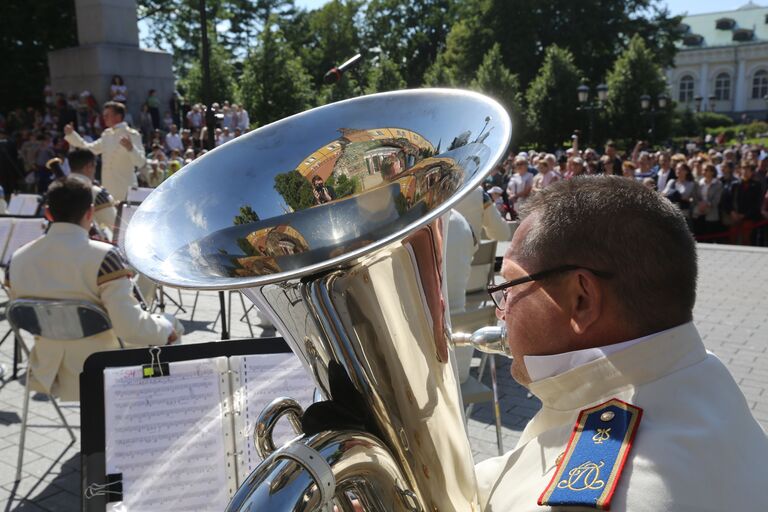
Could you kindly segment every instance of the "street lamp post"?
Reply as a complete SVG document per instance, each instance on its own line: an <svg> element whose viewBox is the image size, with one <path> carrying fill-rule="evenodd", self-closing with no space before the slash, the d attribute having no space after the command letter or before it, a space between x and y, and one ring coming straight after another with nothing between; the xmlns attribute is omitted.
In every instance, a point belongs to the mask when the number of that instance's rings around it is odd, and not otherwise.
<svg viewBox="0 0 768 512"><path fill-rule="evenodd" d="M581 84L577 89L577 97L580 105L577 108L578 111L587 111L589 116L589 135L588 140L590 145L593 145L594 127L594 122L595 112L606 109L604 105L607 98L608 88L607 84L601 83L596 87L597 97L596 101L589 102L589 98L590 88L585 84Z"/></svg>
<svg viewBox="0 0 768 512"><path fill-rule="evenodd" d="M695 104L695 108L697 113L701 111L702 106L703 98L702 96L696 96L694 99Z"/></svg>
<svg viewBox="0 0 768 512"><path fill-rule="evenodd" d="M643 94L640 98L640 104L643 115L650 117L650 127L648 131L649 137L649 142L653 143L655 127L655 120L656 116L664 114L669 99L666 94L660 94L656 99L656 105L653 104L651 96L647 94Z"/></svg>

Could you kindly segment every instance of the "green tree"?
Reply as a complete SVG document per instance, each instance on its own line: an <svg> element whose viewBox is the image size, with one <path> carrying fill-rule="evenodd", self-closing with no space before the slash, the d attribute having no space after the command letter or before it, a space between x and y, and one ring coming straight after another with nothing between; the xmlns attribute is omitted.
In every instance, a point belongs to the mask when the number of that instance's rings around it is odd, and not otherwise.
<svg viewBox="0 0 768 512"><path fill-rule="evenodd" d="M242 76L239 83L241 99L248 111L253 113L259 125L264 125L274 121L305 110L311 107L315 96L312 86L312 81L301 61L286 43L279 29L266 28L261 34L260 43L251 53L245 62Z"/></svg>
<svg viewBox="0 0 768 512"><path fill-rule="evenodd" d="M2 25L0 32L0 48L4 48L3 71L0 75L0 111L5 111L18 106L39 105L43 103L43 90L48 73L47 64L47 55L49 51L77 45L77 30L75 18L74 0L37 0L33 2L6 1L0 2L0 18ZM92 91L98 97L102 97L106 92Z"/></svg>
<svg viewBox="0 0 768 512"><path fill-rule="evenodd" d="M239 210L240 213L234 217L233 222L234 225L241 225L259 222L260 218L250 205L242 205Z"/></svg>
<svg viewBox="0 0 768 512"><path fill-rule="evenodd" d="M421 85L424 74L435 60L438 53L445 45L445 39L456 16L455 0L413 0L406 2L399 0L370 0L365 8L365 22L363 26L363 38L366 48L377 48L395 64L408 87L417 87Z"/></svg>
<svg viewBox="0 0 768 512"><path fill-rule="evenodd" d="M210 41L209 63L210 67L212 101L232 100L234 96L235 70L225 49L215 40L215 36L211 34ZM202 57L198 60L194 61L185 79L180 82L185 86L187 97L193 102L203 102L202 69Z"/></svg>
<svg viewBox="0 0 768 512"><path fill-rule="evenodd" d="M606 108L615 136L635 139L644 138L650 127L650 120L645 118L641 108L641 96L647 94L653 99L666 92L666 84L662 68L658 63L657 57L640 36L635 35L627 48L616 60L612 69L608 74L606 82L609 88ZM657 118L656 123L657 128L662 128L667 120ZM656 138L660 135L657 129Z"/></svg>
<svg viewBox="0 0 768 512"><path fill-rule="evenodd" d="M576 89L582 81L582 74L575 64L573 56L569 51L554 45L546 49L544 62L526 92L527 111L526 116L530 141L550 148L558 146L570 136L574 128L578 126Z"/></svg>
<svg viewBox="0 0 768 512"><path fill-rule="evenodd" d="M338 176L332 176L327 180L325 184L333 189L335 195L335 199L340 199L354 194L356 189L359 187L357 178L350 178L343 174L339 174Z"/></svg>
<svg viewBox="0 0 768 512"><path fill-rule="evenodd" d="M503 63L499 44L495 44L487 53L476 73L475 79L470 84L471 88L495 98L505 107L513 121L513 141L521 140L524 133L522 109L521 110L522 96L517 76L511 73Z"/></svg>
<svg viewBox="0 0 768 512"><path fill-rule="evenodd" d="M368 75L366 93L370 93L383 92L404 89L408 86L400 74L400 69L393 61L385 56L381 56L375 66L371 67Z"/></svg>
<svg viewBox="0 0 768 512"><path fill-rule="evenodd" d="M534 78L545 57L545 49L554 44L571 50L576 65L588 76L600 82L617 54L629 45L631 34L639 34L649 43L663 65L672 65L675 52L675 42L681 34L675 29L681 18L671 17L662 0L550 0L546 2L539 0L467 0L461 7L460 21L454 24L446 39L444 63L449 66L460 84L467 83L474 72L473 66L480 62L487 51L497 42L500 46L505 65L518 77L525 88Z"/></svg>
<svg viewBox="0 0 768 512"><path fill-rule="evenodd" d="M274 189L281 195L288 206L295 211L299 211L313 206L315 201L310 182L297 170L279 174L275 176Z"/></svg>

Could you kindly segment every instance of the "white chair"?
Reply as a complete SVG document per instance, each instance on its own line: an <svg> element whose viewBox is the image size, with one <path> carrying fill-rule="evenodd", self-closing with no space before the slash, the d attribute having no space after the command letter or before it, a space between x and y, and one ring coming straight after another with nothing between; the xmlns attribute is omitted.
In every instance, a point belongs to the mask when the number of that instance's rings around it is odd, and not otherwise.
<svg viewBox="0 0 768 512"><path fill-rule="evenodd" d="M17 299L10 302L7 308L6 316L25 354L29 357L29 351L19 331L24 330L34 335L56 340L60 340L64 343L71 340L77 340L98 334L112 328L111 322L105 310L87 301L35 299ZM16 481L20 481L22 468L28 415L30 388L32 368L28 366L26 377L25 391L16 477ZM73 430L66 420L56 400L52 395L47 395L69 433L73 443L76 439Z"/></svg>
<svg viewBox="0 0 768 512"><path fill-rule="evenodd" d="M469 280L467 285L465 309L461 312L451 314L451 323L453 332L473 332L482 327L497 324L495 307L486 290L486 286L493 281L495 274L495 264L497 241L483 240L476 251L471 264ZM484 353L480 360L477 379L468 375L471 359L465 362L459 357L457 349L457 361L459 365L459 372L462 397L466 409L465 413L467 420L470 416L475 403L486 402L493 402L496 427L498 454L503 455L500 412L496 379L495 357ZM488 388L482 381L486 364L490 364L492 387Z"/></svg>

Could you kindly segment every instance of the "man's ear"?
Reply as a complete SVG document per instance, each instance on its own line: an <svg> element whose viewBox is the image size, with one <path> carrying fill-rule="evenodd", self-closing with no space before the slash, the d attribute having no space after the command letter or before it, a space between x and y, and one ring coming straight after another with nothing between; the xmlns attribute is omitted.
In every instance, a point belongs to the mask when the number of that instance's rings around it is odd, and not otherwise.
<svg viewBox="0 0 768 512"><path fill-rule="evenodd" d="M91 223L93 219L95 212L95 208L93 204L91 204L90 208L86 211L85 215L85 219L86 219L88 223Z"/></svg>
<svg viewBox="0 0 768 512"><path fill-rule="evenodd" d="M44 208L44 218L50 222L54 222L54 219L49 207L46 205Z"/></svg>
<svg viewBox="0 0 768 512"><path fill-rule="evenodd" d="M574 272L573 278L570 284L572 293L571 310L571 327L574 333L578 335L583 335L593 326L597 323L603 312L605 293L603 286L598 277L585 270L579 270Z"/></svg>

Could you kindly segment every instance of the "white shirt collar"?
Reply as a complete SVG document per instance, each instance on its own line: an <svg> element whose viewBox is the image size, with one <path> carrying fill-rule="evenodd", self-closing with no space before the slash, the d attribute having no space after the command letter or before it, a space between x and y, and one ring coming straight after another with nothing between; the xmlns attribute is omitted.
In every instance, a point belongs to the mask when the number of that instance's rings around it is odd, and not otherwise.
<svg viewBox="0 0 768 512"><path fill-rule="evenodd" d="M559 354L538 356L524 355L524 363L531 381L534 382L561 374L600 358L605 357L647 340L658 335L680 327L676 326L670 329L639 338L610 345L579 350Z"/></svg>
<svg viewBox="0 0 768 512"><path fill-rule="evenodd" d="M128 126L126 122L124 121L121 122L116 124L112 126L112 129L116 130L117 129L123 128L127 128Z"/></svg>

